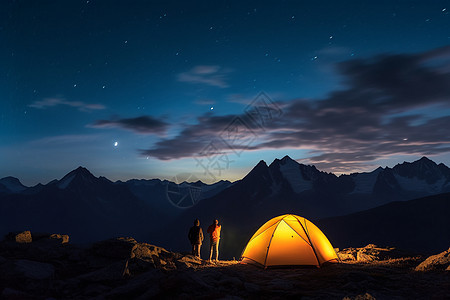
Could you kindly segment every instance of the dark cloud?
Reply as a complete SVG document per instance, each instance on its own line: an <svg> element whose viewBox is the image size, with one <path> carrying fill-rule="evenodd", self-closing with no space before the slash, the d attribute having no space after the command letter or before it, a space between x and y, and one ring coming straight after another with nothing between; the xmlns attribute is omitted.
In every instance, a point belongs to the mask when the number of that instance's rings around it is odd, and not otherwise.
<svg viewBox="0 0 450 300"><path fill-rule="evenodd" d="M142 134L157 134L159 135L164 134L168 127L168 123L150 116L142 116L134 118L129 118L106 120L99 120L89 126L96 128L121 128L133 131Z"/></svg>
<svg viewBox="0 0 450 300"><path fill-rule="evenodd" d="M214 87L225 88L229 86L227 82L227 74L231 72L231 70L222 68L222 67L215 65L199 65L186 72L179 73L177 76L178 81L183 82L213 86Z"/></svg>
<svg viewBox="0 0 450 300"><path fill-rule="evenodd" d="M158 142L153 149L143 150L142 153L162 159L172 159L197 156L210 141L220 140L221 133L236 119L248 120L247 124L237 128L242 138L256 137L252 143L233 145L235 148L255 150L261 149L292 148L311 149L310 161L318 165L330 166L329 171L338 171L345 166L349 169L386 156L404 154L430 155L450 152L450 116L445 115L445 111L450 112L450 46L423 53L411 54L384 55L372 58L347 61L339 64L338 69L345 79L345 89L333 92L327 98L310 100L298 99L279 104L283 109L283 116L267 122L262 129L252 125L245 113L237 116L221 117L206 115L198 119L198 123L187 127L178 136ZM217 142L219 150L229 149L227 143Z"/></svg>
<svg viewBox="0 0 450 300"><path fill-rule="evenodd" d="M55 97L51 98L45 98L41 100L36 101L29 105L27 106L39 109L45 109L50 107L65 106L76 108L81 111L88 112L90 112L96 110L102 110L106 108L104 105L100 104L85 103L80 101L69 101L64 98L60 97Z"/></svg>
<svg viewBox="0 0 450 300"><path fill-rule="evenodd" d="M173 138L160 140L156 143L154 148L140 151L142 155L155 157L162 160L166 160L197 156L201 153L215 149L219 151L228 147L221 137L230 125L236 119L236 115L215 116L209 113L197 118L197 124L185 127L178 135ZM241 131L249 131L250 127L243 123L232 128ZM248 122L248 117L245 117L246 122Z"/></svg>

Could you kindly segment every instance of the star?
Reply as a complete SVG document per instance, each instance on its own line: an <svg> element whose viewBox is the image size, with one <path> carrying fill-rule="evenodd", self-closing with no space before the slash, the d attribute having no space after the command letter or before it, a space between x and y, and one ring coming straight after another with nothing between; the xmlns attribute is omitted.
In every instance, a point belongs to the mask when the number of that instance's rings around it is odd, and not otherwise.
<svg viewBox="0 0 450 300"><path fill-rule="evenodd" d="M210 110L213 110L214 108L215 107L210 107Z"/></svg>
<svg viewBox="0 0 450 300"><path fill-rule="evenodd" d="M114 143L114 147L117 147L118 146L118 142L116 140Z"/></svg>

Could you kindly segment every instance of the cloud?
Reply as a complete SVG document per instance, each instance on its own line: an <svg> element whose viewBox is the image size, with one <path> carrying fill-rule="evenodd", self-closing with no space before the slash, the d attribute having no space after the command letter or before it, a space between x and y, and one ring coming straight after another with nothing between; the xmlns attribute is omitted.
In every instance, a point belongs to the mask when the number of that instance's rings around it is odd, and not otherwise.
<svg viewBox="0 0 450 300"><path fill-rule="evenodd" d="M127 118L107 120L99 120L88 126L90 127L97 128L120 128L132 131L137 133L144 134L155 134L160 135L164 134L168 127L167 123L159 119L149 116L142 116L134 118Z"/></svg>
<svg viewBox="0 0 450 300"><path fill-rule="evenodd" d="M330 171L351 170L366 165L372 161L394 155L435 155L450 152L450 133L448 126L450 118L450 46L423 53L382 55L371 58L346 61L338 64L337 68L345 80L345 88L331 93L324 99L296 99L277 104L283 109L283 115L264 124L264 129L253 126L245 113L234 116L223 116L205 115L199 118L196 124L187 127L175 137L161 140L151 149L141 151L143 154L161 159L175 159L183 157L196 157L212 141L216 140L234 120L247 120L246 124L237 129L244 140L254 138L252 143L234 145L234 149L249 150L280 149L310 149L309 161L319 166L324 166ZM217 148L221 151L231 151L226 143L217 143Z"/></svg>
<svg viewBox="0 0 450 300"><path fill-rule="evenodd" d="M216 65L201 65L193 67L190 71L179 73L177 76L177 80L181 82L185 82L197 84L203 84L215 87L223 88L227 88L229 86L227 82L227 74L231 72L231 70L222 68Z"/></svg>
<svg viewBox="0 0 450 300"><path fill-rule="evenodd" d="M42 100L33 102L33 103L27 106L39 109L45 109L50 107L61 106L67 106L76 108L81 111L89 112L95 110L102 110L106 108L104 105L100 104L92 104L86 103L79 101L69 101L63 98L55 97L53 98L45 98Z"/></svg>
<svg viewBox="0 0 450 300"><path fill-rule="evenodd" d="M211 99L197 99L199 100L195 100L194 103L198 105L211 105L216 104L216 101Z"/></svg>
<svg viewBox="0 0 450 300"><path fill-rule="evenodd" d="M214 116L210 114L206 114L197 118L197 124L186 126L176 137L161 140L156 143L154 149L144 149L140 150L140 153L145 156L151 156L163 160L177 159L179 158L196 156L203 151L208 144L214 143L219 149L223 149L226 146L216 138L220 132L219 130L225 128L236 117L232 115L222 116Z"/></svg>
<svg viewBox="0 0 450 300"><path fill-rule="evenodd" d="M56 145L75 144L91 142L98 140L99 136L97 135L60 135L56 136L52 136L39 139L32 142L35 145L47 146L50 145L54 146Z"/></svg>

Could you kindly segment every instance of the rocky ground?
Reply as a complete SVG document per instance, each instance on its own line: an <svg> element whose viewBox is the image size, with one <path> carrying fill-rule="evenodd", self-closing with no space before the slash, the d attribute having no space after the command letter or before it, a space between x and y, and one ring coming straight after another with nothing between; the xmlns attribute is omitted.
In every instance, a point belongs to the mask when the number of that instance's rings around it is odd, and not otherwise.
<svg viewBox="0 0 450 300"><path fill-rule="evenodd" d="M383 248L371 245L361 248L349 248L338 252L343 263L326 265L319 268L314 267L280 268L264 270L251 265L245 265L235 261L221 261L217 263L209 263L187 255L169 252L162 248L145 243L138 243L132 238L119 238L99 242L87 248L81 248L71 245L66 235L23 232L10 234L0 244L0 299L148 299L152 298L181 299L241 299L271 298L336 299L450 299L450 249L428 258L403 252L393 248Z"/></svg>

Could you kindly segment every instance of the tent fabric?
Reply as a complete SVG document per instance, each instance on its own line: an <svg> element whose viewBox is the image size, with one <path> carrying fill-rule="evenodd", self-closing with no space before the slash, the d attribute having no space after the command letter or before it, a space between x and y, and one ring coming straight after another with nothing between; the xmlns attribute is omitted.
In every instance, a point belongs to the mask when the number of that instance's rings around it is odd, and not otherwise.
<svg viewBox="0 0 450 300"><path fill-rule="evenodd" d="M268 221L260 227L248 242L242 254L241 259L242 263L251 263L265 267L276 266L303 265L311 265L320 266L326 262L337 262L338 258L336 252L327 238L318 227L308 220L302 217L291 214L286 214L274 218Z"/></svg>

